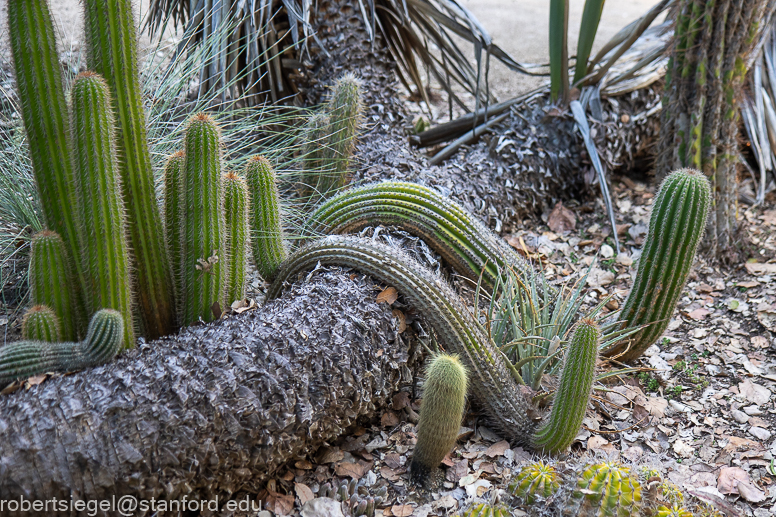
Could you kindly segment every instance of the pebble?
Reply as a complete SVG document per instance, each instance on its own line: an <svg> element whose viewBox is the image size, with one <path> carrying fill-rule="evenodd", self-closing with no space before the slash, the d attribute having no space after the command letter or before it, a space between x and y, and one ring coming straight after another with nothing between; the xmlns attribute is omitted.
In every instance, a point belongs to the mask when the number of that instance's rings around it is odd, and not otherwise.
<svg viewBox="0 0 776 517"><path fill-rule="evenodd" d="M751 434L760 440L765 441L769 440L772 434L771 432L761 427L754 426L749 429L750 434Z"/></svg>
<svg viewBox="0 0 776 517"><path fill-rule="evenodd" d="M744 408L743 407L743 411L748 415L753 416L758 416L763 414L763 411L756 405L752 405Z"/></svg>
<svg viewBox="0 0 776 517"><path fill-rule="evenodd" d="M743 412L738 410L732 410L731 414L736 421L741 424L745 423L749 420L749 416Z"/></svg>
<svg viewBox="0 0 776 517"><path fill-rule="evenodd" d="M328 498L316 498L306 502L301 511L301 517L344 517L342 511L340 503L334 499Z"/></svg>

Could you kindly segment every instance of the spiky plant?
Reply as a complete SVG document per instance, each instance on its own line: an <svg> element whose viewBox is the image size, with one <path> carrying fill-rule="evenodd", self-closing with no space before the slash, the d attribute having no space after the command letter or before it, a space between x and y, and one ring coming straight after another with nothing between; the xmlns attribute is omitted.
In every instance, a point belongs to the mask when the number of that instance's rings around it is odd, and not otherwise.
<svg viewBox="0 0 776 517"><path fill-rule="evenodd" d="M61 325L56 315L52 309L43 305L35 305L26 311L22 323L22 339L28 341L38 341L55 343L62 341Z"/></svg>
<svg viewBox="0 0 776 517"><path fill-rule="evenodd" d="M249 220L250 204L247 183L244 179L231 172L224 175L223 183L224 197L225 226L224 243L226 258L225 303L230 304L237 300L243 300L245 296L248 258L250 247L250 235Z"/></svg>
<svg viewBox="0 0 776 517"><path fill-rule="evenodd" d="M51 343L39 341L23 341L10 343L0 349L0 386L4 386L13 381L48 372L68 372L102 364L114 357L121 349L124 324L122 316L115 310L104 309L97 312L91 319L85 339L80 342L71 342Z"/></svg>
<svg viewBox="0 0 776 517"><path fill-rule="evenodd" d="M110 95L107 83L97 73L85 72L77 77L71 92L72 116L73 166L77 188L78 221L81 226L82 251L80 258L84 275L84 295L89 313L92 314L101 309L114 309L123 315L124 327L125 348L134 348L134 326L128 243L126 235L125 212L121 194L121 184L115 156L114 121L110 103Z"/></svg>
<svg viewBox="0 0 776 517"><path fill-rule="evenodd" d="M61 336L63 340L77 340L75 306L72 284L69 282L68 269L64 244L58 234L52 231L44 230L35 235L32 240L29 274L30 294L31 300L34 305L44 305L52 309L60 321L61 327Z"/></svg>
<svg viewBox="0 0 776 517"><path fill-rule="evenodd" d="M437 354L427 367L423 395L423 400L417 434L418 438L410 466L410 476L416 482L423 483L428 481L430 476L437 468L444 458L453 448L457 439L465 406L468 379L466 370L457 357L445 354Z"/></svg>
<svg viewBox="0 0 776 517"><path fill-rule="evenodd" d="M221 153L218 124L208 115L201 113L192 116L188 122L185 139L185 159L181 211L177 219L182 226L181 271L182 284L181 315L181 325L189 325L201 319L206 322L214 320L213 305L223 303L224 266L219 257L219 253L224 251L223 242L224 223L222 178L221 173Z"/></svg>
<svg viewBox="0 0 776 517"><path fill-rule="evenodd" d="M508 509L500 505L494 505L486 503L484 503L473 506L462 514L465 517L509 517L511 514Z"/></svg>
<svg viewBox="0 0 776 517"><path fill-rule="evenodd" d="M181 209L183 186L183 173L185 162L185 152L177 151L168 158L164 168L164 234L167 251L170 261L176 300L180 300L182 295L182 283L181 266L182 258L181 251L182 245L181 222L178 218L182 213Z"/></svg>
<svg viewBox="0 0 776 517"><path fill-rule="evenodd" d="M328 192L329 177L334 173L332 169L334 164L331 159L333 151L327 147L331 144L329 137L331 122L327 113L323 111L313 114L307 121L303 136L303 142L300 153L302 157L300 179L298 187L299 195L303 198L316 202Z"/></svg>
<svg viewBox="0 0 776 517"><path fill-rule="evenodd" d="M153 173L146 135L146 121L139 81L137 58L137 36L132 9L131 0L84 0L84 29L87 45L87 61L90 69L102 75L109 85L117 124L117 149L124 202L127 209L127 223L133 261L138 305L146 337L154 338L171 333L175 328L175 310L174 291L169 261L164 243L160 213L155 194Z"/></svg>
<svg viewBox="0 0 776 517"><path fill-rule="evenodd" d="M562 512L564 516L585 517L629 517L633 515L638 515L641 507L641 485L628 468L613 462L607 462L588 466L577 479L576 486Z"/></svg>
<svg viewBox="0 0 776 517"><path fill-rule="evenodd" d="M248 185L251 202L251 209L250 214L252 235L251 239L253 258L260 275L266 280L271 280L276 270L287 257L287 251L285 246L276 175L273 167L269 160L262 156L254 156L249 159L245 168L245 175Z"/></svg>
<svg viewBox="0 0 776 517"><path fill-rule="evenodd" d="M351 161L354 153L359 128L363 119L362 82L352 74L348 73L336 81L332 89L332 94L326 105L329 120L328 137L329 144L325 149L332 154L328 159L331 163L331 173L324 177L325 183L319 191L324 195L330 191L340 189L347 184Z"/></svg>
<svg viewBox="0 0 776 517"><path fill-rule="evenodd" d="M618 356L620 361L631 361L637 358L662 335L668 324L686 283L698 245L704 232L711 199L711 192L708 180L702 173L691 169L681 169L670 174L662 183L654 202L647 235L633 286L618 318L630 326L644 326L637 333L606 351L607 356Z"/></svg>
<svg viewBox="0 0 776 517"><path fill-rule="evenodd" d="M532 504L537 501L537 497L548 498L558 491L560 487L559 480L559 476L556 469L551 465L540 460L540 461L530 464L523 468L509 485L509 491L514 495L523 498L528 505Z"/></svg>
<svg viewBox="0 0 776 517"><path fill-rule="evenodd" d="M652 517L693 517L693 513L680 505L675 504L669 507L665 506L659 506L654 513Z"/></svg>

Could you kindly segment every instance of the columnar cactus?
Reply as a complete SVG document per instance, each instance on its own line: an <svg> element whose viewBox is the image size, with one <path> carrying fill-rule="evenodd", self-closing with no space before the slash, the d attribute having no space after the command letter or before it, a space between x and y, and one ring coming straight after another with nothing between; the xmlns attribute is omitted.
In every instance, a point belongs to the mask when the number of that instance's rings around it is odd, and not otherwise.
<svg viewBox="0 0 776 517"><path fill-rule="evenodd" d="M181 270L182 286L181 313L181 325L189 325L201 319L206 322L214 320L213 304L223 303L224 267L218 255L224 251L223 233L224 229L223 194L221 172L221 155L219 129L216 123L208 114L199 113L189 119L185 137L185 159L181 211L181 215L177 218L182 226Z"/></svg>
<svg viewBox="0 0 776 517"><path fill-rule="evenodd" d="M454 446L458 436L464 409L468 381L466 370L456 356L440 354L433 358L426 371L426 380L424 385L423 400L418 427L418 437L410 466L411 478L417 482L426 482L430 474L435 471L444 458Z"/></svg>
<svg viewBox="0 0 776 517"><path fill-rule="evenodd" d="M558 390L555 394L552 408L549 418L538 430L533 439L534 448L550 453L560 452L570 446L579 430L585 415L595 375L595 367L598 355L600 331L595 321L590 319L582 319L576 324L566 356Z"/></svg>
<svg viewBox="0 0 776 517"><path fill-rule="evenodd" d="M164 244L159 209L155 194L153 172L147 143L145 117L139 80L136 51L137 35L130 0L84 0L84 26L87 45L87 61L90 69L102 75L109 85L117 123L117 150L125 205L128 209L127 222L133 257L138 304L146 337L155 338L172 332L175 327L175 311L174 292L169 261Z"/></svg>
<svg viewBox="0 0 776 517"><path fill-rule="evenodd" d="M226 278L225 301L228 305L237 300L245 299L247 267L250 244L249 218L250 206L247 183L244 179L231 172L224 175L223 186L224 194L225 230L225 243L226 265L225 272Z"/></svg>
<svg viewBox="0 0 776 517"><path fill-rule="evenodd" d="M331 143L328 138L331 124L327 113L321 112L314 114L308 119L303 138L301 153L303 161L302 172L298 188L300 196L316 201L326 193L329 182L328 178L332 173L333 164L331 159L332 151L328 148Z"/></svg>
<svg viewBox="0 0 776 517"><path fill-rule="evenodd" d="M277 269L287 256L287 251L285 246L279 202L279 196L275 172L269 161L264 156L254 156L249 159L245 169L245 176L248 184L251 201L251 242L254 261L261 276L267 280L271 280Z"/></svg>
<svg viewBox="0 0 776 517"><path fill-rule="evenodd" d="M52 309L43 305L35 305L26 311L22 321L22 339L28 341L38 341L55 343L62 341L61 334L61 326L58 318Z"/></svg>
<svg viewBox="0 0 776 517"><path fill-rule="evenodd" d="M641 507L641 485L631 473L630 469L613 462L589 465L578 479L575 489L563 510L563 515L571 517L629 517L633 515L638 515Z"/></svg>
<svg viewBox="0 0 776 517"><path fill-rule="evenodd" d="M185 163L185 155L184 151L178 151L169 157L164 167L164 236L171 267L176 300L180 300L182 295L181 256L182 237L181 232L181 213L183 172Z"/></svg>
<svg viewBox="0 0 776 517"><path fill-rule="evenodd" d="M710 184L703 174L691 169L681 169L670 174L663 182L655 199L650 220L648 233L640 259L634 284L619 316L625 325L633 327L646 326L621 343L605 352L610 356L617 356L622 361L630 361L637 358L661 336L668 324L685 285L701 238L704 232L711 199Z"/></svg>
<svg viewBox="0 0 776 517"><path fill-rule="evenodd" d="M122 314L124 323L125 348L134 347L134 328L128 245L126 239L125 219L119 174L117 170L113 134L114 123L110 105L110 96L107 84L100 76L91 72L84 72L76 78L71 93L72 114L73 166L78 187L77 205L80 215L82 246L81 260L85 278L84 293L89 313L93 313L100 309L115 309Z"/></svg>
<svg viewBox="0 0 776 517"><path fill-rule="evenodd" d="M45 230L36 234L32 239L29 275L30 294L32 303L36 305L44 305L52 309L58 318L61 325L61 339L71 341L77 339L75 307L72 284L68 280L68 269L64 244L58 234L52 231Z"/></svg>
<svg viewBox="0 0 776 517"><path fill-rule="evenodd" d="M0 386L4 386L13 381L48 372L68 372L105 363L116 355L121 349L124 324L122 316L116 311L109 309L102 309L94 315L88 327L86 338L80 342L49 343L40 341L22 341L8 344L0 349Z"/></svg>
<svg viewBox="0 0 776 517"><path fill-rule="evenodd" d="M337 80L332 90L332 94L327 104L327 108L330 124L329 133L331 160L333 164L333 172L323 193L333 188L338 189L346 185L350 164L355 148L357 133L363 117L362 88L362 82L351 73L349 73Z"/></svg>
<svg viewBox="0 0 776 517"><path fill-rule="evenodd" d="M509 490L516 496L523 498L527 504L532 504L536 501L537 497L547 498L553 495L559 488L559 477L556 469L552 466L542 461L538 461L523 468L521 470L509 486Z"/></svg>

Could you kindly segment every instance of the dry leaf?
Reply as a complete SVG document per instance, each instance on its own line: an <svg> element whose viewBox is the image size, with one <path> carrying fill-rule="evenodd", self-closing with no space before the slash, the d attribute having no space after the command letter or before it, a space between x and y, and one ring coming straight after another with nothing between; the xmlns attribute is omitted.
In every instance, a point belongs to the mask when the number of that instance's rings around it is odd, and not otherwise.
<svg viewBox="0 0 776 517"><path fill-rule="evenodd" d="M40 384L45 381L48 376L48 374L40 374L42 375L37 375L29 378L26 380L26 384L31 387L31 386L35 386Z"/></svg>
<svg viewBox="0 0 776 517"><path fill-rule="evenodd" d="M674 442L673 447L672 447L675 453L681 457L686 458L690 458L694 454L695 448L680 439L679 439Z"/></svg>
<svg viewBox="0 0 776 517"><path fill-rule="evenodd" d="M392 399L392 408L397 411L409 406L410 406L410 402L409 395L406 391L402 391L395 394Z"/></svg>
<svg viewBox="0 0 776 517"><path fill-rule="evenodd" d="M704 319L711 312L704 308L699 308L694 310L687 314L687 316L696 321L700 321Z"/></svg>
<svg viewBox="0 0 776 517"><path fill-rule="evenodd" d="M414 507L410 505L395 505L390 508L391 515L398 517L408 517L412 515Z"/></svg>
<svg viewBox="0 0 776 517"><path fill-rule="evenodd" d="M717 485L718 490L723 494L738 494L738 486L739 482L749 483L749 476L744 470L739 467L727 467L721 469Z"/></svg>
<svg viewBox="0 0 776 517"><path fill-rule="evenodd" d="M773 332L776 332L776 305L767 305L764 307L758 307L757 316L758 321L767 329Z"/></svg>
<svg viewBox="0 0 776 517"><path fill-rule="evenodd" d="M573 212L563 206L562 202L558 202L549 215L547 224L552 231L556 233L563 233L573 231L576 227L576 218Z"/></svg>
<svg viewBox="0 0 776 517"><path fill-rule="evenodd" d="M300 501L300 505L302 506L315 497L311 489L307 485L300 483L295 483L295 490L296 494Z"/></svg>
<svg viewBox="0 0 776 517"><path fill-rule="evenodd" d="M278 515L289 515L292 513L294 504L294 497L289 494L281 494L270 490L266 502L266 508Z"/></svg>
<svg viewBox="0 0 776 517"><path fill-rule="evenodd" d="M755 275L776 274L776 263L762 263L750 262L745 264L745 267L748 273Z"/></svg>
<svg viewBox="0 0 776 517"><path fill-rule="evenodd" d="M752 403L758 405L764 405L769 401L771 393L768 389L763 386L753 383L748 379L738 384L739 393Z"/></svg>
<svg viewBox="0 0 776 517"><path fill-rule="evenodd" d="M760 503L764 501L767 497L765 493L757 488L753 485L747 482L739 481L737 487L739 493L743 499L751 503Z"/></svg>
<svg viewBox="0 0 776 517"><path fill-rule="evenodd" d="M638 405L642 406L649 414L655 417L661 418L665 416L665 410L668 406L668 402L666 399L659 397L648 397L640 395L635 397L634 402Z"/></svg>
<svg viewBox="0 0 776 517"><path fill-rule="evenodd" d="M590 269L587 278L587 283L590 287L594 288L599 287L610 284L614 281L616 275L612 272L594 267Z"/></svg>
<svg viewBox="0 0 776 517"><path fill-rule="evenodd" d="M380 470L380 475L385 479L389 481L394 482L399 479L399 473L392 469L386 466L382 466Z"/></svg>
<svg viewBox="0 0 776 517"><path fill-rule="evenodd" d="M337 448L331 448L326 450L322 457L318 462L322 464L333 463L340 461L344 458L344 452Z"/></svg>
<svg viewBox="0 0 776 517"><path fill-rule="evenodd" d="M387 287L377 296L375 301L378 303L386 303L390 305L396 301L398 297L398 291L393 287Z"/></svg>
<svg viewBox="0 0 776 517"><path fill-rule="evenodd" d="M381 427L393 427L399 424L399 419L396 413L392 411L386 411L381 417Z"/></svg>
<svg viewBox="0 0 776 517"><path fill-rule="evenodd" d="M392 469L397 469L401 467L401 456L396 453L390 453L385 456L384 462L387 466Z"/></svg>
<svg viewBox="0 0 776 517"><path fill-rule="evenodd" d="M599 449L603 449L604 446L609 444L608 440L607 440L602 437L597 435L593 435L588 439L587 444L588 450Z"/></svg>
<svg viewBox="0 0 776 517"><path fill-rule="evenodd" d="M392 314L399 322L399 327L398 329L399 333L403 333L407 327L406 322L406 318L404 314L401 310L397 309L393 309Z"/></svg>
<svg viewBox="0 0 776 517"><path fill-rule="evenodd" d="M509 443L503 440L490 446L484 453L491 458L499 456L503 456L505 452L509 449Z"/></svg>
<svg viewBox="0 0 776 517"><path fill-rule="evenodd" d="M366 465L358 463L348 462L342 462L335 465L335 474L341 477L345 477L347 476L357 480L361 478L365 474L367 469Z"/></svg>

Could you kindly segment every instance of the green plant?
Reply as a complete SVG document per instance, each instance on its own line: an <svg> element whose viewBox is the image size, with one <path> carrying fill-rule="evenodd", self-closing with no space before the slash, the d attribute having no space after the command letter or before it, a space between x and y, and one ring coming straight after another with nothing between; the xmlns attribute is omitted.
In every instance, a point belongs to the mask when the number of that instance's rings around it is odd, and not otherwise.
<svg viewBox="0 0 776 517"><path fill-rule="evenodd" d="M645 387L647 391L653 392L657 392L660 386L658 379L646 372L641 372L637 375L639 379Z"/></svg>
<svg viewBox="0 0 776 517"><path fill-rule="evenodd" d="M604 5L605 0L586 0L584 7L580 28L577 48L575 72L572 83L576 85L580 85L584 77L589 73L588 66L588 61L596 35Z"/></svg>
<svg viewBox="0 0 776 517"><path fill-rule="evenodd" d="M569 11L568 0L550 0L550 9L549 40L551 90L551 101L567 104L569 100L568 51L567 40L568 34L568 17Z"/></svg>
<svg viewBox="0 0 776 517"><path fill-rule="evenodd" d="M639 514L642 500L641 485L637 479L631 474L630 469L613 462L607 462L588 466L577 480L576 486L563 511L563 515L582 517L628 517Z"/></svg>
<svg viewBox="0 0 776 517"><path fill-rule="evenodd" d="M283 238L282 220L279 205L279 196L275 171L270 162L264 156L254 156L249 159L245 169L245 174L251 199L251 226L252 232L251 239L253 258L260 275L266 280L271 280L276 270L287 257L287 252Z"/></svg>
<svg viewBox="0 0 776 517"><path fill-rule="evenodd" d="M151 339L171 333L175 328L175 310L174 291L169 261L164 244L160 213L155 195L154 180L146 134L146 121L139 81L136 46L137 35L130 0L84 0L84 29L87 46L87 61L89 68L104 77L109 86L117 124L117 138L116 143L124 202L127 209L127 225L132 253L132 265L137 294L138 308L142 318L145 335Z"/></svg>
<svg viewBox="0 0 776 517"><path fill-rule="evenodd" d="M10 343L0 348L0 385L4 386L15 380L27 378L31 376L49 372L68 372L102 364L114 357L121 349L124 323L121 314L108 308L97 312L91 319L85 339L80 342L71 342L51 343L39 341L23 341Z"/></svg>
<svg viewBox="0 0 776 517"><path fill-rule="evenodd" d="M53 231L45 230L40 232L33 237L29 273L30 297L33 305L44 305L52 309L60 321L62 331L61 336L63 340L77 340L75 308L72 285L68 281L68 267L66 261L65 247L59 235Z"/></svg>
<svg viewBox="0 0 776 517"><path fill-rule="evenodd" d="M559 477L556 469L552 466L540 460L525 467L524 466L509 486L509 491L514 495L523 498L528 505L532 504L537 501L537 496L543 498L548 498L558 491L559 487Z"/></svg>
<svg viewBox="0 0 776 517"><path fill-rule="evenodd" d="M55 343L62 341L61 334L61 326L59 320L53 310L43 305L35 305L26 311L22 323L22 339L28 341L38 341Z"/></svg>
<svg viewBox="0 0 776 517"><path fill-rule="evenodd" d="M308 120L305 127L301 151L302 161L302 171L298 188L300 196L315 202L325 196L331 182L330 177L335 173L331 170L334 164L331 159L333 151L327 147L331 146L330 133L331 122L328 114L325 110L314 114Z"/></svg>
<svg viewBox="0 0 776 517"><path fill-rule="evenodd" d="M458 437L465 404L468 380L466 370L457 357L444 354L440 354L433 358L426 370L426 380L424 385L423 400L417 434L417 441L410 466L410 476L416 482L426 482L430 474L435 471L446 455L452 450Z"/></svg>
<svg viewBox="0 0 776 517"><path fill-rule="evenodd" d="M243 300L245 296L247 268L250 245L249 215L250 207L247 184L244 179L231 172L224 175L223 183L224 197L225 229L224 239L225 253L227 258L226 277L226 290L225 301L228 305L237 300Z"/></svg>
<svg viewBox="0 0 776 517"><path fill-rule="evenodd" d="M201 113L192 116L188 122L185 139L185 160L182 185L183 187L181 213L177 218L181 225L181 262L182 294L181 307L182 325L189 325L201 319L206 322L214 320L213 304L223 303L224 267L219 258L219 252L223 252L224 218L219 129L215 121L207 114Z"/></svg>
<svg viewBox="0 0 776 517"><path fill-rule="evenodd" d="M324 192L344 187L347 182L350 164L355 148L358 130L363 118L362 82L351 73L347 73L336 81L332 89L331 97L326 104L330 125L328 138L330 142L328 148L332 154L331 158L333 173Z"/></svg>
<svg viewBox="0 0 776 517"><path fill-rule="evenodd" d="M185 152L177 151L170 156L165 164L163 181L164 189L164 236L168 255L170 259L175 297L179 301L178 306L182 305L180 301L182 296L182 275L181 271L182 259L182 247L181 222L178 218L182 213L181 203L183 202L183 173L185 162Z"/></svg>
<svg viewBox="0 0 776 517"><path fill-rule="evenodd" d="M484 503L472 507L463 513L463 517L508 517L511 515L509 510L503 506Z"/></svg>
<svg viewBox="0 0 776 517"><path fill-rule="evenodd" d="M686 282L695 256L696 250L704 231L711 198L709 182L702 173L688 169L672 172L663 182L655 199L649 225L648 233L639 263L636 278L619 317L628 327L643 327L632 336L605 352L609 357L616 356L622 361L631 361L637 358L662 335L669 322Z"/></svg>
<svg viewBox="0 0 776 517"><path fill-rule="evenodd" d="M689 511L680 505L675 504L670 507L663 506L659 506L654 513L654 517L693 517L693 513Z"/></svg>
<svg viewBox="0 0 776 517"><path fill-rule="evenodd" d="M116 164L113 130L114 126L110 105L110 96L107 84L100 76L91 72L84 72L77 77L71 92L73 160L74 181L78 189L78 211L82 249L80 258L84 275L84 295L90 315L101 309L115 309L123 315L125 348L134 348L134 327L128 244L126 238L125 214L120 191L120 179Z"/></svg>

